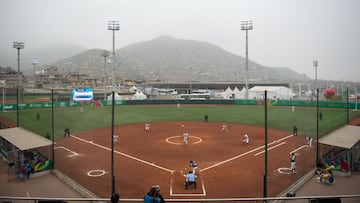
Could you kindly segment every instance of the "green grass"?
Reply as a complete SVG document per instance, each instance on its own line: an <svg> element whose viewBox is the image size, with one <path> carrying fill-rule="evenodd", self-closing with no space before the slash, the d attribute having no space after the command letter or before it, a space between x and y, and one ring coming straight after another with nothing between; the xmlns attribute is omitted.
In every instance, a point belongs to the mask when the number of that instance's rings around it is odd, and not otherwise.
<svg viewBox="0 0 360 203"><path fill-rule="evenodd" d="M217 122L238 123L261 126L265 125L264 114L264 106L223 105L182 105L179 110L175 105L141 105L125 106L115 106L115 125L142 122L179 121L202 121L206 113L209 117L209 122ZM111 107L86 107L82 113L79 108L54 109L54 115L55 137L63 136L63 130L67 127L71 128L71 133L74 133L98 128L111 126ZM292 112L290 107L268 107L268 128L272 128L281 130L291 132L294 124L299 128L299 134L314 136L316 135L316 108L296 108L296 112ZM52 118L50 109L31 110L20 111L20 126L44 136L47 132L51 134ZM325 134L345 124L346 124L346 110L342 109L338 110L334 109L319 109L323 114L323 120L320 121L319 130L320 136ZM16 122L16 112L2 112L0 115L7 117ZM350 118L359 116L360 112L350 111ZM40 113L40 120L36 120L36 112Z"/></svg>

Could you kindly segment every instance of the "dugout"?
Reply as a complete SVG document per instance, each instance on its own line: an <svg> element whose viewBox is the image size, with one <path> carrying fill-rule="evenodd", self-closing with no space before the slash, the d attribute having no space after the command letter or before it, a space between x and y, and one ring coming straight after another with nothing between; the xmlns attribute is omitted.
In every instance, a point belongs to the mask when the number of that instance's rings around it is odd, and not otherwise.
<svg viewBox="0 0 360 203"><path fill-rule="evenodd" d="M332 132L326 136L320 139L319 143L322 144L321 149L322 147L323 154L321 160L323 167L327 167L330 165L334 165L336 171L340 171L350 175L352 171L360 171L360 126L346 125Z"/></svg>
<svg viewBox="0 0 360 203"><path fill-rule="evenodd" d="M21 170L25 160L29 161L34 173L46 170L51 169L53 164L52 160L48 159L51 149L52 141L43 137L32 132L19 127L14 128L0 129L0 155L3 160L8 162L9 168L18 174Z"/></svg>

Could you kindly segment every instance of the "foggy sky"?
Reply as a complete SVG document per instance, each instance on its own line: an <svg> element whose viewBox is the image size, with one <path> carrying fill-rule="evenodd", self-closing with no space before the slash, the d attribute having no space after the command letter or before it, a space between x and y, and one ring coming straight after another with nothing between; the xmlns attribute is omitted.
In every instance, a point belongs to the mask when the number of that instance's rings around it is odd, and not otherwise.
<svg viewBox="0 0 360 203"><path fill-rule="evenodd" d="M17 51L12 46L14 41L24 41L26 50L34 50L56 44L72 44L90 48L112 49L112 32L107 29L107 21L116 19L120 24L120 30L116 32L116 49L120 48L133 43L150 40L163 35L167 35L181 39L187 39L210 42L228 51L241 56L245 56L245 32L240 29L242 20L253 20L253 30L249 31L249 59L266 66L288 67L300 73L304 73L311 78L315 78L315 70L313 66L313 60L318 60L318 78L329 80L343 80L360 81L360 11L360 1L356 0L0 0L0 48L2 52L11 53L15 61ZM0 60L0 66L8 66L11 64L3 64Z"/></svg>

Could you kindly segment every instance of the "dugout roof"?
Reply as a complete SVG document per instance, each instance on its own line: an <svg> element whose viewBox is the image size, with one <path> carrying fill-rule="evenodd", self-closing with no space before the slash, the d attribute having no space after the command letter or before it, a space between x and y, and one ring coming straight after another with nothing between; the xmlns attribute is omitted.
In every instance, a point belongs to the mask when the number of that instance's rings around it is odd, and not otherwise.
<svg viewBox="0 0 360 203"><path fill-rule="evenodd" d="M355 144L359 142L360 138L360 126L347 125L343 127L336 130L324 137L320 139L320 143L323 144L349 149L351 149Z"/></svg>
<svg viewBox="0 0 360 203"><path fill-rule="evenodd" d="M20 150L25 150L37 148L51 145L52 143L53 142L37 134L19 127L14 128L0 129L0 137L1 137L9 142Z"/></svg>

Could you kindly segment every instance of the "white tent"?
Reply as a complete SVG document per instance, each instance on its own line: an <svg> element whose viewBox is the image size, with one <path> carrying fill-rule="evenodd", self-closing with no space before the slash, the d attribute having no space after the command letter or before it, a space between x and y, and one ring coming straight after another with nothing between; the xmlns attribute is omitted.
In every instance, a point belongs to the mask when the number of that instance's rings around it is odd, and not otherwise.
<svg viewBox="0 0 360 203"><path fill-rule="evenodd" d="M245 98L245 94L246 92L245 87L240 91L237 86L233 89L233 92L235 99L243 99Z"/></svg>
<svg viewBox="0 0 360 203"><path fill-rule="evenodd" d="M138 91L133 95L132 100L144 100L148 97L141 91Z"/></svg>
<svg viewBox="0 0 360 203"><path fill-rule="evenodd" d="M293 95L293 93L291 89L284 86L255 86L249 90L249 99L264 99L265 89L267 92L267 98L270 99L291 99Z"/></svg>
<svg viewBox="0 0 360 203"><path fill-rule="evenodd" d="M117 93L115 93L115 100L122 100L122 97ZM111 93L108 97L107 95L107 100L112 100L112 95Z"/></svg>
<svg viewBox="0 0 360 203"><path fill-rule="evenodd" d="M240 91L237 86L233 89L232 93L233 91L233 94L240 94Z"/></svg>
<svg viewBox="0 0 360 203"><path fill-rule="evenodd" d="M225 91L221 93L223 98L226 99L228 99L232 97L233 93L232 89L231 89L229 85L228 87Z"/></svg>
<svg viewBox="0 0 360 203"><path fill-rule="evenodd" d="M134 93L135 92L139 89L134 85L133 86L129 88L129 91Z"/></svg>

